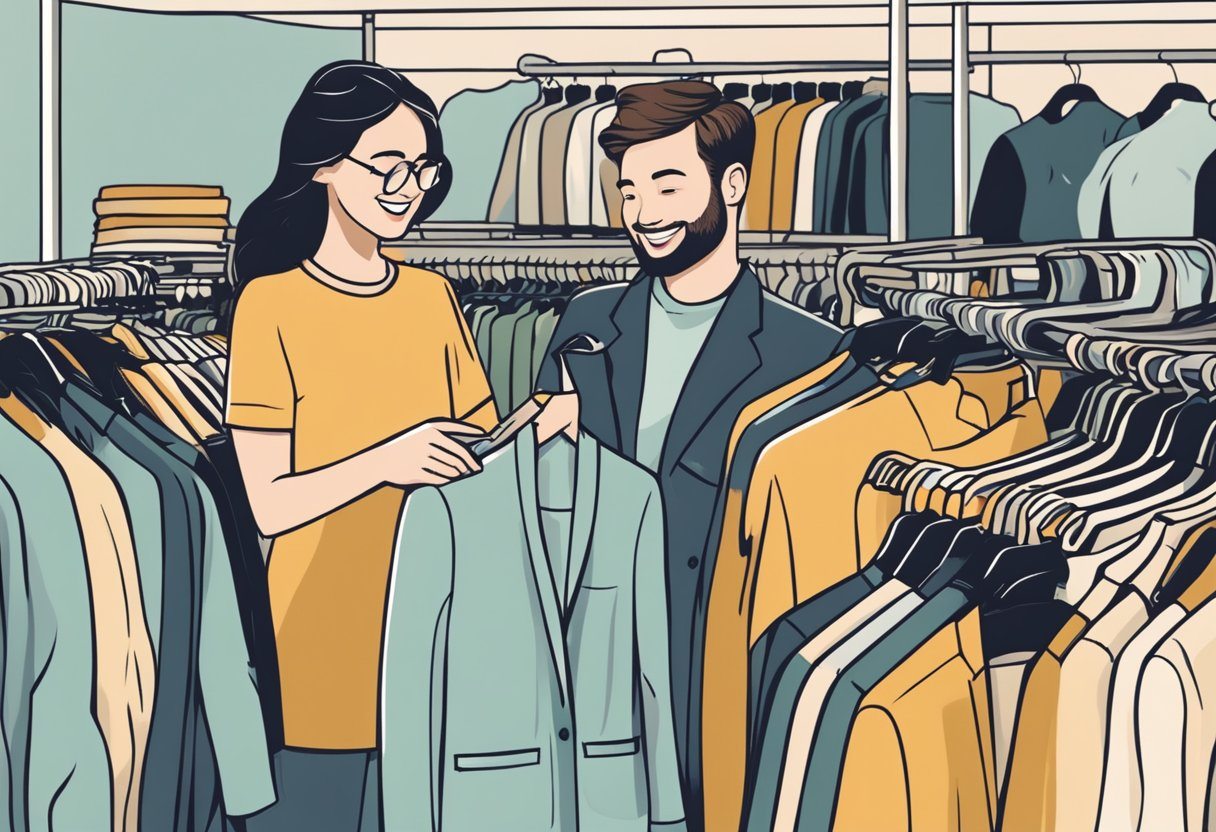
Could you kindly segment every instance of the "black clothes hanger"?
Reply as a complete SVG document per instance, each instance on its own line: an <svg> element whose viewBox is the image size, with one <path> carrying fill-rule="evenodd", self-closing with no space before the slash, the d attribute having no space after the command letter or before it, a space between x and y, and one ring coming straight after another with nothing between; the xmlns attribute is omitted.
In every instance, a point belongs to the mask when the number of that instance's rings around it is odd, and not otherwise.
<svg viewBox="0 0 1216 832"><path fill-rule="evenodd" d="M14 394L44 421L60 428L64 427L57 403L63 387L63 376L52 362L48 351L53 351L54 347L37 343L34 336L29 332L0 339L0 385L6 393Z"/></svg>
<svg viewBox="0 0 1216 832"><path fill-rule="evenodd" d="M130 415L134 412L143 412L151 416L121 377L119 370L139 371L141 362L119 345L108 342L93 333L80 330L63 330L54 332L54 337L68 350L84 369L94 389L105 403L117 411Z"/></svg>
<svg viewBox="0 0 1216 832"><path fill-rule="evenodd" d="M967 559L953 579L952 584L963 590L973 602L979 604L982 609L996 609L1012 607L1017 605L1052 600L1058 587L1068 579L1067 559L1061 548L1053 542L1029 546L1009 545L1009 538L993 535L994 541L990 546L977 546L972 556Z"/></svg>
<svg viewBox="0 0 1216 832"><path fill-rule="evenodd" d="M616 86L609 84L600 84L595 91L595 100L599 103L606 103L615 100L618 92Z"/></svg>
<svg viewBox="0 0 1216 832"><path fill-rule="evenodd" d="M818 85L818 94L826 101L841 101L842 85L838 82L823 82Z"/></svg>
<svg viewBox="0 0 1216 832"><path fill-rule="evenodd" d="M943 521L942 515L929 511L902 514L893 521L878 551L871 562L889 577L894 575L905 555L922 532L935 523Z"/></svg>
<svg viewBox="0 0 1216 832"><path fill-rule="evenodd" d="M1178 82L1170 82L1161 87L1150 102L1137 117L1142 131L1158 121L1170 108L1176 101L1207 102L1202 92L1192 85Z"/></svg>
<svg viewBox="0 0 1216 832"><path fill-rule="evenodd" d="M736 101L748 97L748 87L745 83L739 82L729 82L724 85L723 90L723 96L728 100Z"/></svg>
<svg viewBox="0 0 1216 832"><path fill-rule="evenodd" d="M773 85L762 82L752 86L751 91L751 96L754 102L758 104L772 100L773 94Z"/></svg>
<svg viewBox="0 0 1216 832"><path fill-rule="evenodd" d="M933 328L921 319L907 317L881 318L847 331L840 345L840 351L848 351L858 362L866 362L880 358L891 360L896 354L901 343L909 332L919 327L931 332Z"/></svg>
<svg viewBox="0 0 1216 832"><path fill-rule="evenodd" d="M781 103L790 100L793 95L792 84L789 82L781 82L774 85L772 98L774 103Z"/></svg>
<svg viewBox="0 0 1216 832"><path fill-rule="evenodd" d="M590 99L592 92L591 88L585 84L573 83L566 87L564 96L566 104L572 105L581 103Z"/></svg>
<svg viewBox="0 0 1216 832"><path fill-rule="evenodd" d="M542 92L545 103L549 105L555 104L561 101L563 97L563 92L561 87L552 87L548 88L544 88Z"/></svg>
<svg viewBox="0 0 1216 832"><path fill-rule="evenodd" d="M953 576L963 559L970 557L982 531L974 520L947 518L934 523L925 528L907 551L895 569L893 577L911 586L923 587L935 576L945 580Z"/></svg>
<svg viewBox="0 0 1216 832"><path fill-rule="evenodd" d="M858 80L844 81L842 95L845 100L850 100L858 98L863 94L864 82Z"/></svg>
<svg viewBox="0 0 1216 832"><path fill-rule="evenodd" d="M814 100L818 95L818 85L814 82L806 82L800 81L793 84L793 96L795 101L799 103L805 103Z"/></svg>
<svg viewBox="0 0 1216 832"><path fill-rule="evenodd" d="M1100 100L1093 88L1085 84L1073 83L1061 87L1043 108L1039 115L1050 123L1055 124L1063 120L1065 116L1063 109L1068 103L1096 102Z"/></svg>

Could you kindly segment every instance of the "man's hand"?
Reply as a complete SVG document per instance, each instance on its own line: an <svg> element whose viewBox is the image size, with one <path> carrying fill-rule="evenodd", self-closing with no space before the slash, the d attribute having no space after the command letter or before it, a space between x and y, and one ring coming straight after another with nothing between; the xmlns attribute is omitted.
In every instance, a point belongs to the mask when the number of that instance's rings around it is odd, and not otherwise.
<svg viewBox="0 0 1216 832"><path fill-rule="evenodd" d="M542 444L562 431L573 441L577 440L579 413L579 401L576 393L553 394L536 418L538 444Z"/></svg>

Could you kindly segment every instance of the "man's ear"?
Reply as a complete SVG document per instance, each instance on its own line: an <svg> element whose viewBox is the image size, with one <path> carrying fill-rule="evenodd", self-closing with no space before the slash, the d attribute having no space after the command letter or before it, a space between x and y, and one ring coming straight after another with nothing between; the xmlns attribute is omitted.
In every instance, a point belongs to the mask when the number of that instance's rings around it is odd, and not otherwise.
<svg viewBox="0 0 1216 832"><path fill-rule="evenodd" d="M734 163L726 169L722 181L723 197L726 205L733 207L742 203L746 195L748 184L748 174L746 168L740 163Z"/></svg>

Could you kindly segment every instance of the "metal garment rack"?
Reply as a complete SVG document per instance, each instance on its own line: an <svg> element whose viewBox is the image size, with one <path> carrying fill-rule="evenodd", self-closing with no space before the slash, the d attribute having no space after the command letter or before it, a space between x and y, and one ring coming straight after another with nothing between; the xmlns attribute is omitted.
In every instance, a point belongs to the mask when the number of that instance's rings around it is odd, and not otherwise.
<svg viewBox="0 0 1216 832"><path fill-rule="evenodd" d="M1055 64L1065 65L1103 63L1216 63L1216 49L1158 50L990 51L969 51L969 6L964 2L953 7L952 28L952 54L949 60L913 60L908 57L908 29L907 0L891 0L889 61L842 60L757 62L682 62L560 63L538 55L522 55L516 69L521 76L537 78L580 77L670 77L763 75L803 73L888 71L889 75L890 183L889 242L904 242L907 238L908 71L950 71L952 80L952 140L953 147L952 230L955 236L968 236L970 203L969 104L971 68L978 66Z"/></svg>

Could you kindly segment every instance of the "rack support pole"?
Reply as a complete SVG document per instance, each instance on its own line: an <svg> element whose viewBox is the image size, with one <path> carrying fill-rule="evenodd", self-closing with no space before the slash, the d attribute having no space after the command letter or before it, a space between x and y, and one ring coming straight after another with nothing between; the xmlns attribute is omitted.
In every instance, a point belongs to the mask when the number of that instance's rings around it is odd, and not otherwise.
<svg viewBox="0 0 1216 832"><path fill-rule="evenodd" d="M362 16L362 60L369 62L375 62L375 39L376 33L375 14L371 13L364 13Z"/></svg>
<svg viewBox="0 0 1216 832"><path fill-rule="evenodd" d="M40 222L39 249L41 261L55 261L60 259L61 241L61 122L60 118L61 90L61 0L40 0L40 67L40 130L39 134L40 156Z"/></svg>
<svg viewBox="0 0 1216 832"><path fill-rule="evenodd" d="M889 0L889 111L890 179L889 188L890 200L889 241L900 242L907 240L907 164L908 142L908 99L909 25L908 0Z"/></svg>
<svg viewBox="0 0 1216 832"><path fill-rule="evenodd" d="M970 80L969 47L969 7L965 3L953 6L952 41L952 102L953 186L953 223L952 232L954 236L966 236L969 232L970 186L969 108Z"/></svg>

